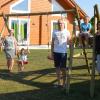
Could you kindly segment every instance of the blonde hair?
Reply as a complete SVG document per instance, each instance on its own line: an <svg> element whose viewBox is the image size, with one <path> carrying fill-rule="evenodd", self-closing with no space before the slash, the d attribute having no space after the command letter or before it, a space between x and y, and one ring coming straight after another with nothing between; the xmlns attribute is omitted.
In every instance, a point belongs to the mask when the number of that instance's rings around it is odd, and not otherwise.
<svg viewBox="0 0 100 100"><path fill-rule="evenodd" d="M64 28L66 28L66 26L65 19L61 18L62 19L58 19L58 25L60 22L64 23Z"/></svg>

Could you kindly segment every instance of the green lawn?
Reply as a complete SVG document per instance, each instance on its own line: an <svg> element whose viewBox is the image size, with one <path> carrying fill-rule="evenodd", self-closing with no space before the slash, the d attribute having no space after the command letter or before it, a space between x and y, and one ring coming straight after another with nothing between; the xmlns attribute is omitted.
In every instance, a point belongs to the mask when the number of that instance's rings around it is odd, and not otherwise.
<svg viewBox="0 0 100 100"><path fill-rule="evenodd" d="M73 63L72 72L72 76L70 82L71 82L70 89L70 93L68 97L63 90L53 87L53 84L56 83L56 79L55 70L53 66L53 62L48 60L47 58L48 52L47 50L31 50L31 52L29 56L29 64L26 65L23 73L18 73L17 69L17 65L15 62L15 65L13 69L13 74L12 76L8 76L6 70L7 69L6 64L5 56L3 52L1 53L0 51L0 100L91 100L90 95L90 76L85 65L85 60L83 59L74 60ZM99 100L100 98L99 92L100 90L100 83L99 76L96 76L96 82L95 80L96 85L95 90L95 96L93 100ZM80 50L75 50L76 53L81 52ZM91 56L91 54L87 55L90 56ZM92 50L87 50L90 51ZM91 61L90 62L91 64Z"/></svg>

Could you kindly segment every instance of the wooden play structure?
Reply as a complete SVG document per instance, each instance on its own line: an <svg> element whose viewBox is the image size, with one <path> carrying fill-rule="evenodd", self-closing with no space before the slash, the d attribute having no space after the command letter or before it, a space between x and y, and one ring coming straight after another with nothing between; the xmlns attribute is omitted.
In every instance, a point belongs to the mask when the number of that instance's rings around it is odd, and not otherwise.
<svg viewBox="0 0 100 100"><path fill-rule="evenodd" d="M90 96L93 97L95 92L94 93L95 85L95 69L96 65L95 60L96 55L95 54L95 39L96 38L93 38L93 57L92 61L93 59L92 63L93 61L92 67L91 76L90 89ZM98 7L98 5L95 5L94 8L94 31L95 32L93 33L96 33L97 29L96 27L97 23L98 20L99 22L100 18L100 13ZM94 37L96 36L95 35L96 34L94 34Z"/></svg>
<svg viewBox="0 0 100 100"><path fill-rule="evenodd" d="M30 16L47 15L47 19L48 17L48 15L55 14L71 13L74 13L76 19L77 19L80 32L81 32L80 23L80 19L79 10L77 6L75 9L65 10L67 11L62 11L46 12L30 13L26 13L20 14L22 13L12 14L3 14L5 13L0 14L0 17L3 17L5 24L2 29L1 31L1 35L5 27L5 25L9 33L8 21L9 17L16 16ZM85 47L84 41L82 41L83 46L82 47L83 52L81 53L83 53L87 68L89 73L91 77L90 86L90 96L92 97L94 96L95 80L95 51L94 53L95 45L93 41L93 56L92 63L93 61L92 66L92 68L90 68L88 61L87 53ZM66 80L67 79L66 93L69 94L70 88L70 81L71 77L70 79L72 66L73 62L73 59L78 56L80 56L80 54L79 54L75 56L74 53L74 43L72 42L73 43L69 46L70 52L69 56L70 56L68 67L67 74ZM95 20L94 20L95 22L95 26L96 24L96 19L99 20L100 20L99 14L98 7L96 4L94 7L94 16ZM74 28L73 32L74 34L75 32L75 24L73 21L73 30ZM72 35L72 41L73 39L73 34ZM47 28L49 27L47 23ZM48 19L47 22L48 24ZM93 40L94 42L94 37ZM48 45L49 47L49 42ZM95 29L96 31L96 28ZM49 40L49 37L48 38Z"/></svg>
<svg viewBox="0 0 100 100"><path fill-rule="evenodd" d="M87 65L88 71L89 73L91 78L90 85L90 96L93 97L94 97L94 95L95 91L94 93L95 85L95 69L96 65L95 60L96 55L95 54L95 40L96 26L98 20L99 22L100 18L100 15L98 7L98 5L95 5L94 8L94 27L93 25L95 32L94 30L93 41L92 53L91 51L92 55L92 58L88 58L87 56L87 52L85 48L85 44L83 40L82 39L82 43L83 47L82 45L83 52L81 53L75 54L74 56L74 43L72 43L72 45L70 47L70 56L69 63L68 68L69 66L68 71L68 72L67 76L68 74L67 79L67 91L65 92L69 93L70 87L70 79L72 66L73 60L73 58L77 58L82 59L84 58L86 62L86 67ZM80 17L78 12L78 8L77 10L76 8L77 15L76 19L77 18L80 31L81 33L80 22ZM92 60L92 66L90 69L89 60ZM84 55L84 57L79 57L80 55ZM74 24L73 26L75 26Z"/></svg>

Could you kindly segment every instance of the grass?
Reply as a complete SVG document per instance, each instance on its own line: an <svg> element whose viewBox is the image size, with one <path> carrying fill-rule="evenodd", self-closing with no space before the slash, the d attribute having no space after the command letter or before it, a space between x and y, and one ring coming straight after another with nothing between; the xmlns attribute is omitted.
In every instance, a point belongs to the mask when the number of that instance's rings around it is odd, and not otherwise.
<svg viewBox="0 0 100 100"><path fill-rule="evenodd" d="M53 85L57 81L56 79L55 70L53 66L53 62L48 60L47 58L48 52L47 50L31 50L31 54L29 56L29 64L26 65L23 73L18 73L18 70L16 62L15 65L13 69L13 76L8 76L6 73L6 69L7 69L5 56L3 52L1 53L0 54L0 100L67 100L65 99L70 100L91 100L90 95L90 76L85 65L85 60L83 59L74 60L73 62L72 75L70 83L71 83L70 88L70 94L68 95L66 95L62 89L54 88ZM99 92L100 90L100 83L99 76L96 76L96 82L95 80L96 85L95 90L95 98L94 96L93 100L99 100L100 98ZM75 51L76 53L81 52L81 50L77 50L77 48ZM87 56L91 56L91 54L90 54ZM92 51L90 50L89 50L87 51ZM91 64L91 61L90 62Z"/></svg>

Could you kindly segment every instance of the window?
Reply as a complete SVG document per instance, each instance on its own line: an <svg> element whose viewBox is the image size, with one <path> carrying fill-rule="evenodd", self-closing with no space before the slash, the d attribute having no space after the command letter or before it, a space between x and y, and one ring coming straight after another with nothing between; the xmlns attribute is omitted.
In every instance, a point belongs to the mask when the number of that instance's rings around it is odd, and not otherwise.
<svg viewBox="0 0 100 100"><path fill-rule="evenodd" d="M12 12L19 13L29 13L30 11L30 0L20 0L15 3L11 5L10 10L11 14Z"/></svg>
<svg viewBox="0 0 100 100"><path fill-rule="evenodd" d="M18 24L19 22L15 20L12 20L11 24L11 28L15 29L14 30L14 35L17 40L18 40L18 37L17 36L19 27Z"/></svg>
<svg viewBox="0 0 100 100"><path fill-rule="evenodd" d="M53 30L58 30L58 23L57 22L53 22Z"/></svg>
<svg viewBox="0 0 100 100"><path fill-rule="evenodd" d="M10 27L14 29L14 35L18 42L19 43L23 44L23 42L27 42L25 41L29 42L28 38L29 40L29 35L28 37L29 33L28 35L29 31L28 24L29 24L29 20L27 19L10 19L10 23L11 23Z"/></svg>
<svg viewBox="0 0 100 100"><path fill-rule="evenodd" d="M64 11L64 9L56 0L52 0L52 11ZM67 14L62 14L62 17L63 16L67 16ZM60 16L61 14L54 14Z"/></svg>
<svg viewBox="0 0 100 100"><path fill-rule="evenodd" d="M15 38L19 41L17 42L22 44L25 40L26 41L29 43L29 39L30 31L29 32L30 28L30 19L28 18L15 18L11 17L9 23L10 21L9 26L10 24L10 28L13 28L15 32L14 33ZM30 7L31 9L30 4L31 0L19 0L17 1L13 4L10 6L10 12L13 13L30 13Z"/></svg>

